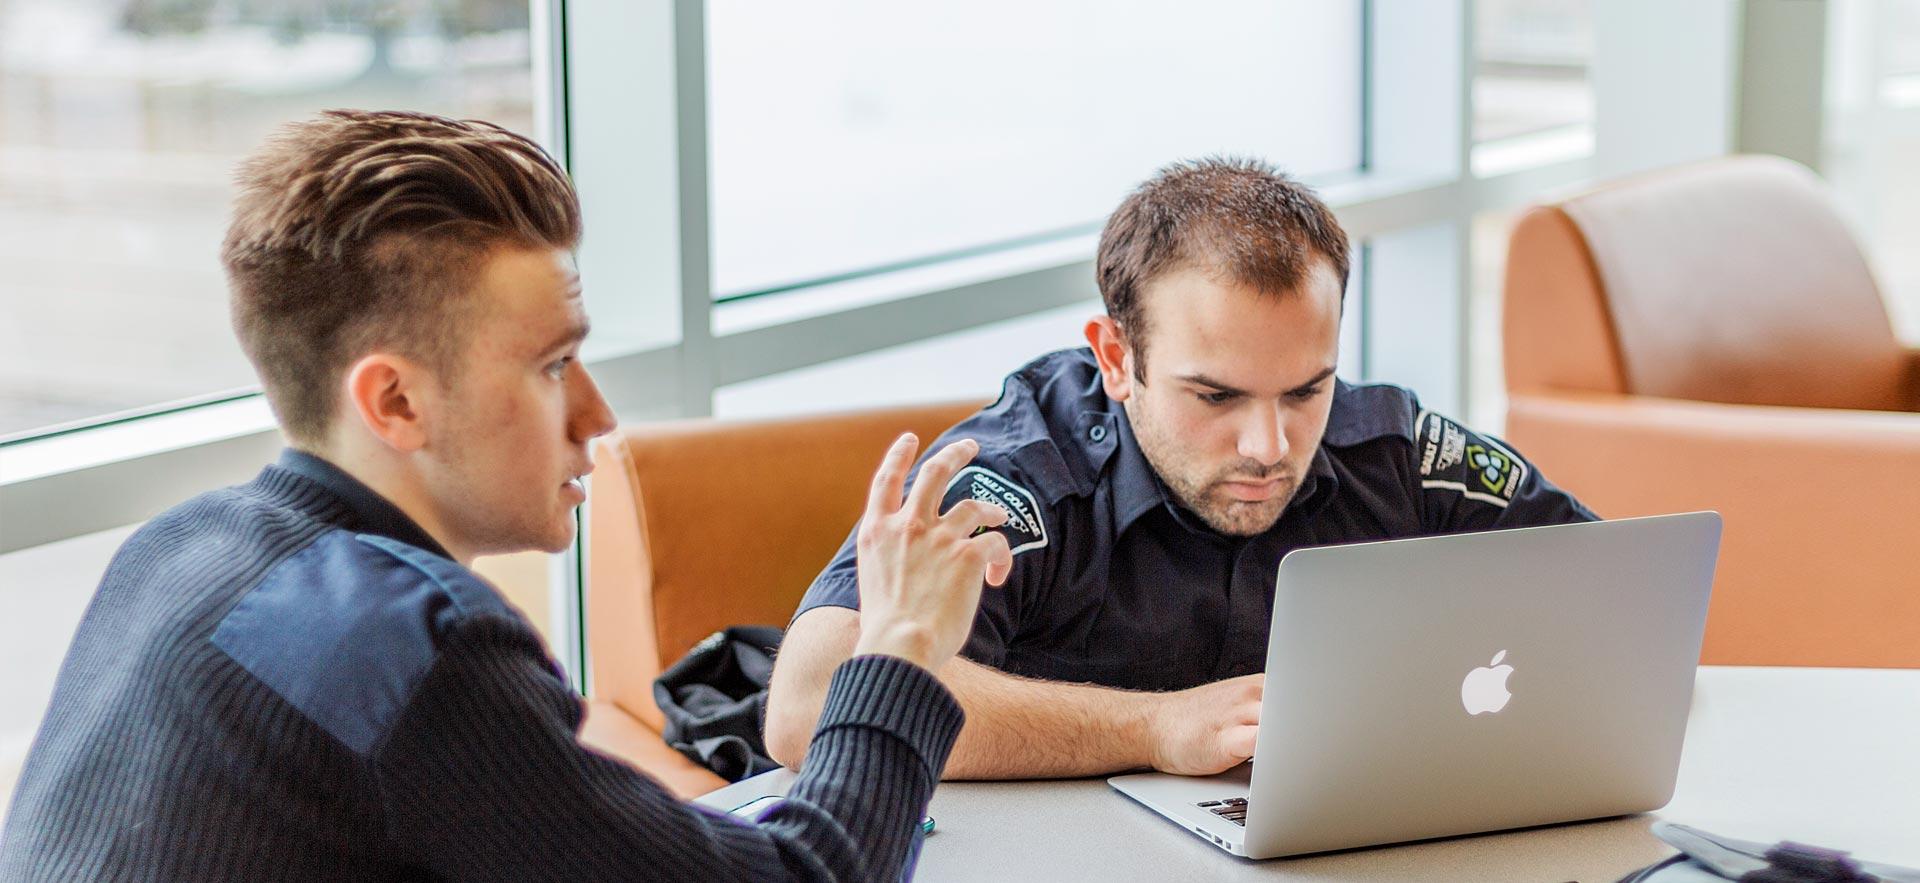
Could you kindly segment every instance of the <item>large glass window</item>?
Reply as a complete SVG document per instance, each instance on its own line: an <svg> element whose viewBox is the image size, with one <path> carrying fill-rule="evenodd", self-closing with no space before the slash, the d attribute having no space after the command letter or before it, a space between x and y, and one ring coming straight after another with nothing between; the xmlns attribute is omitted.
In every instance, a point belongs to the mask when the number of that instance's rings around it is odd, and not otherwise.
<svg viewBox="0 0 1920 883"><path fill-rule="evenodd" d="M1827 178L1875 270L1897 333L1910 344L1920 344L1920 253L1912 246L1920 232L1920 0L1844 0L1831 4L1828 24L1825 152L1820 170Z"/></svg>
<svg viewBox="0 0 1920 883"><path fill-rule="evenodd" d="M1518 210L1503 209L1476 214L1469 223L1470 260L1468 281L1467 336L1468 409L1464 417L1476 430L1497 434L1503 433L1507 407L1502 332L1505 269L1511 232L1520 214Z"/></svg>
<svg viewBox="0 0 1920 883"><path fill-rule="evenodd" d="M1590 152L1593 147L1594 97L1590 74L1594 51L1593 0L1478 0L1473 4L1475 59L1473 78L1473 167L1476 174L1489 175Z"/></svg>
<svg viewBox="0 0 1920 883"><path fill-rule="evenodd" d="M1105 305L1097 298L969 329L722 387L715 390L714 415L721 418L760 418L966 399L991 400L999 394L1007 376L1029 362L1055 350L1086 347L1085 328L1089 319L1105 314ZM1342 317L1339 376L1355 381L1364 378L1364 253L1356 248L1349 257L1351 269Z"/></svg>
<svg viewBox="0 0 1920 883"><path fill-rule="evenodd" d="M1083 330L1088 319L1104 311L1096 299L1011 320L987 324L964 332L937 336L907 344L716 389L714 415L723 418L756 418L872 408L939 401L990 400L999 394L1005 377L1025 363L1048 352L1085 345Z"/></svg>
<svg viewBox="0 0 1920 883"><path fill-rule="evenodd" d="M531 135L534 129L528 2L521 0L412 3L399 0L334 0L306 3L224 3L159 0L0 0L0 318L0 439L54 425L248 388L255 380L231 333L218 251L228 218L233 166L278 124L333 107L400 108L487 119Z"/></svg>
<svg viewBox="0 0 1920 883"><path fill-rule="evenodd" d="M1040 3L1000 0L931 4L873 0L820 0L804 4L712 3L708 13L714 288L719 297L763 291L1094 228L1131 187L1171 160L1226 152L1264 157L1303 177L1354 169L1360 161L1361 16L1358 1L1273 3L1268 0L1194 0L1175 9L1080 0Z"/></svg>

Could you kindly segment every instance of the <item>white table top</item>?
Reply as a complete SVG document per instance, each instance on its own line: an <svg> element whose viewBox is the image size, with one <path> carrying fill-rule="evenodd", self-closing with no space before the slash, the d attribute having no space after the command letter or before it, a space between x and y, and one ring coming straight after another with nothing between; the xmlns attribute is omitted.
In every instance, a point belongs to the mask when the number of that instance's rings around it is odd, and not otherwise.
<svg viewBox="0 0 1920 883"><path fill-rule="evenodd" d="M1656 816L1739 839L1766 841L1786 839L1847 850L1864 859L1920 868L1920 670L1800 669L1706 667L1699 673L1675 798L1656 814L1309 857L1256 862L1236 859L1112 790L1101 780L941 783L928 812L938 821L922 852L917 879L925 881L1035 879L1159 880L1203 876L1209 879L1492 881L1610 881L1672 853L1647 831Z"/></svg>

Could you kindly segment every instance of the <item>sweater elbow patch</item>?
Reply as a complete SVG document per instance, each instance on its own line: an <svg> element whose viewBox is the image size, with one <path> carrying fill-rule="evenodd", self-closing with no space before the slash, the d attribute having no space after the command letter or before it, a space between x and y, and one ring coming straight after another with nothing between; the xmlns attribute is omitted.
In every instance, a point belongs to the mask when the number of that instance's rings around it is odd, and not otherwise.
<svg viewBox="0 0 1920 883"><path fill-rule="evenodd" d="M410 548L383 538L358 537L346 531L333 531L277 565L231 609L212 634L212 642L249 673L354 752L367 757L383 741L403 712L414 690L435 663L447 625L470 609L462 601L492 595L485 585L450 561L445 572L433 574L387 545ZM471 580L475 586L450 586L451 580Z"/></svg>

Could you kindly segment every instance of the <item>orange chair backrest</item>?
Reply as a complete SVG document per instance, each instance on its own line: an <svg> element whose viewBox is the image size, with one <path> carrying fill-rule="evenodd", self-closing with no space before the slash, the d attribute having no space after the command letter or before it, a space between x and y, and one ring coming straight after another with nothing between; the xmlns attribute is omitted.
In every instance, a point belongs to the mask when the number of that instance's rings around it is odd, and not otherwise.
<svg viewBox="0 0 1920 883"><path fill-rule="evenodd" d="M1617 392L1710 402L1902 411L1912 402L1908 363L1868 266L1817 177L1803 167L1778 157L1745 156L1722 159L1636 177L1524 215L1513 234L1508 268L1505 343L1509 389L1516 393L1550 390Z"/></svg>
<svg viewBox="0 0 1920 883"><path fill-rule="evenodd" d="M756 421L694 420L626 426L595 443L596 468L588 511L586 624L593 692L657 728L662 724L650 686L660 671L714 631L734 624L786 625L805 590L849 534L863 510L871 478L890 442L901 432L914 431L926 445L983 404L972 402L895 408L856 413Z"/></svg>

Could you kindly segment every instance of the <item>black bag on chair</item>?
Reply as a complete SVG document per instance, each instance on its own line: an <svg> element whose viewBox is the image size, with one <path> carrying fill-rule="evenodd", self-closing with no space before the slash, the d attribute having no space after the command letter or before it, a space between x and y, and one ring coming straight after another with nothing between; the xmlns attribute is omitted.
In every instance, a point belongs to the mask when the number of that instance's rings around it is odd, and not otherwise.
<svg viewBox="0 0 1920 883"><path fill-rule="evenodd" d="M654 697L665 718L663 737L674 749L731 782L778 767L768 755L762 737L767 689L782 630L771 626L732 626L705 639L659 676L654 683Z"/></svg>
<svg viewBox="0 0 1920 883"><path fill-rule="evenodd" d="M1717 883L1728 880L1761 883L1920 883L1920 871L1854 860L1844 852L1788 842L1771 845L1732 839L1670 822L1656 822L1651 832L1681 852L1662 862L1625 876L1619 883Z"/></svg>

